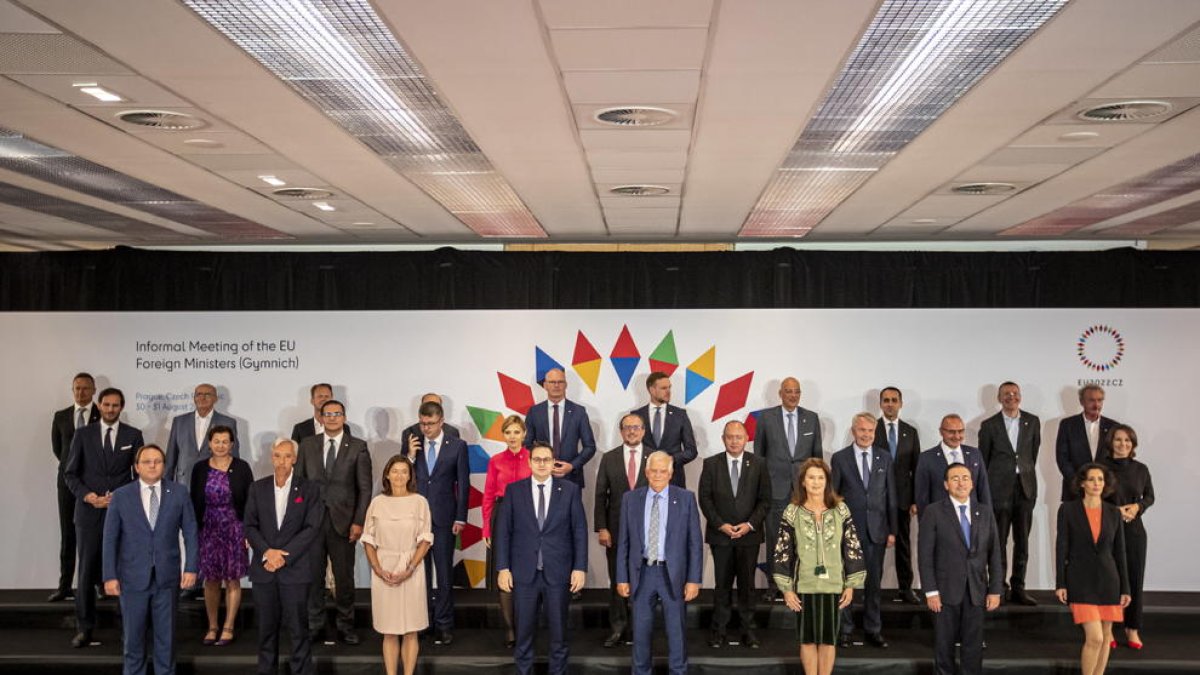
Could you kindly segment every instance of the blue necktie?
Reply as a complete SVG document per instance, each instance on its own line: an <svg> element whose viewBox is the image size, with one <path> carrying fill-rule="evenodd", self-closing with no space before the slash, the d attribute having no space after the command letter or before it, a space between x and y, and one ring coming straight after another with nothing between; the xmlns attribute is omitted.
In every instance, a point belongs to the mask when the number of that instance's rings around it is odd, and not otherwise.
<svg viewBox="0 0 1200 675"><path fill-rule="evenodd" d="M960 515L960 525L964 539L964 541L968 549L970 548L971 528L970 522L967 516L967 505L959 505Z"/></svg>
<svg viewBox="0 0 1200 675"><path fill-rule="evenodd" d="M160 506L159 498L156 490L157 486L150 486L149 511L149 524L152 530L155 528Z"/></svg>
<svg viewBox="0 0 1200 675"><path fill-rule="evenodd" d="M433 440L429 440L428 445L427 456L428 472L432 475L437 459L436 442Z"/></svg>
<svg viewBox="0 0 1200 675"><path fill-rule="evenodd" d="M888 441L889 450L893 460L896 458L898 442L895 422L889 422L888 426L887 443Z"/></svg>
<svg viewBox="0 0 1200 675"><path fill-rule="evenodd" d="M861 476L864 489L868 487L869 483L869 476L868 457L867 452L861 452Z"/></svg>
<svg viewBox="0 0 1200 675"><path fill-rule="evenodd" d="M794 457L796 445L795 412L787 412L787 427L786 431L789 455Z"/></svg>

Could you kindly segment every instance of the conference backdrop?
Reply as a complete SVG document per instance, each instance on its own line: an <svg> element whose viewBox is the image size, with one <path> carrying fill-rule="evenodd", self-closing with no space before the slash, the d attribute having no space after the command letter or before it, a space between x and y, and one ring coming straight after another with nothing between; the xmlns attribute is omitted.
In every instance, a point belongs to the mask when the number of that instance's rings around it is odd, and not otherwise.
<svg viewBox="0 0 1200 675"><path fill-rule="evenodd" d="M779 381L790 374L801 380L804 406L820 414L825 457L848 444L851 416L862 409L876 413L879 388L893 384L904 391L902 417L917 427L924 449L937 445L940 417L955 411L965 420L971 445L981 421L997 411L996 387L1007 379L1022 385L1025 409L1042 417L1038 504L1032 536L1029 586L1052 588L1054 524L1060 481L1053 455L1058 421L1078 412L1077 387L1094 380L1107 388L1105 415L1133 425L1140 435L1139 455L1153 473L1158 499L1146 517L1150 543L1148 589L1200 591L1195 569L1195 516L1200 475L1191 396L1200 378L1200 309L1015 309L821 310L497 311L153 313L6 313L0 326L5 444L0 535L0 588L52 587L56 580L58 535L50 430L52 411L69 405L71 377L81 369L96 375L98 388L117 386L126 394L125 422L141 428L149 442L165 443L172 416L189 411L193 386L204 381L218 386L219 409L238 419L243 454L259 477L270 474L269 444L312 413L307 394L312 382L332 382L336 397L346 403L351 433L369 442L376 474L399 447L400 430L415 420L419 395L432 390L444 395L448 421L459 427L471 448L472 493L469 525L462 535L456 575L463 584L482 585L484 551L479 505L488 456L503 450L498 421L545 398L537 382L546 369L559 365L567 371L568 396L586 407L601 453L619 445L619 416L646 401L645 378L653 369L671 373L674 403L688 409L702 458L721 451L721 428L730 419L754 424L758 410L778 404ZM608 584L602 549L592 540L588 586ZM585 508L590 522L598 454L586 468ZM688 486L697 487L701 460L686 466ZM357 583L367 586L370 573L360 551ZM889 556L885 584L895 584Z"/></svg>

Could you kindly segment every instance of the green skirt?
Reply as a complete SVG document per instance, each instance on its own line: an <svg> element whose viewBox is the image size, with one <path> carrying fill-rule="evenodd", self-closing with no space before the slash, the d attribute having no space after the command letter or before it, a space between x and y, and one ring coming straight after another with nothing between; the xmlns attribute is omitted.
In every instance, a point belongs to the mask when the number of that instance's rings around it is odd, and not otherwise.
<svg viewBox="0 0 1200 675"><path fill-rule="evenodd" d="M840 625L839 594L800 594L802 610L798 615L796 626L797 636L801 644L836 645Z"/></svg>

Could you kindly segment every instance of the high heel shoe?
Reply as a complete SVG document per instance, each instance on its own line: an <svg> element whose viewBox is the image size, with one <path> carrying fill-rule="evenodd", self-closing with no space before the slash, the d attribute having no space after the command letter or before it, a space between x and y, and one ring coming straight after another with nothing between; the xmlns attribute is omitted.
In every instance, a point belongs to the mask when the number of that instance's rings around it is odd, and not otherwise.
<svg viewBox="0 0 1200 675"><path fill-rule="evenodd" d="M218 632L219 629L215 628L209 628L202 641L203 646L213 646L217 642Z"/></svg>
<svg viewBox="0 0 1200 675"><path fill-rule="evenodd" d="M1115 639L1110 642L1110 649L1117 649L1118 647L1118 643Z"/></svg>
<svg viewBox="0 0 1200 675"><path fill-rule="evenodd" d="M1131 640L1127 640L1127 645L1130 649L1137 650L1141 650L1144 646L1142 642Z"/></svg>
<svg viewBox="0 0 1200 675"><path fill-rule="evenodd" d="M221 630L221 638L214 643L215 646L225 646L231 644L235 638L233 629L226 628Z"/></svg>

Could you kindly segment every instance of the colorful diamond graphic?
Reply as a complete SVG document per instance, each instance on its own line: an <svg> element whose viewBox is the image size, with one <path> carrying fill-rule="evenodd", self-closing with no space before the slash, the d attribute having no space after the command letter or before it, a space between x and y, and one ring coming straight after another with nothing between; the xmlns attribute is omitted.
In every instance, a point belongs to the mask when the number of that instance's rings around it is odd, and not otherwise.
<svg viewBox="0 0 1200 675"><path fill-rule="evenodd" d="M627 388L640 360L641 356L631 336L626 324L622 330L610 355L610 359L624 390Z"/></svg>
<svg viewBox="0 0 1200 675"><path fill-rule="evenodd" d="M693 399L712 385L715 379L715 346L713 346L688 366L685 381L685 403L690 403Z"/></svg>
<svg viewBox="0 0 1200 675"><path fill-rule="evenodd" d="M545 376L548 371L552 369L557 369L562 370L565 374L565 368L557 361L540 348L535 346L535 381L540 385L544 382Z"/></svg>
<svg viewBox="0 0 1200 675"><path fill-rule="evenodd" d="M600 354L582 332L578 330L572 361L573 369L593 393L595 392L602 363L602 358Z"/></svg>
<svg viewBox="0 0 1200 675"><path fill-rule="evenodd" d="M460 549L465 550L475 544L482 540L482 531L480 527L467 523L463 528L459 536Z"/></svg>
<svg viewBox="0 0 1200 675"><path fill-rule="evenodd" d="M472 474L486 474L488 465L490 461L490 457L484 448L479 445L473 444L468 446L469 472Z"/></svg>
<svg viewBox="0 0 1200 675"><path fill-rule="evenodd" d="M468 587L473 588L477 587L484 582L486 574L486 561L482 560L467 560L465 559L460 562L469 583Z"/></svg>
<svg viewBox="0 0 1200 675"><path fill-rule="evenodd" d="M673 374L679 365L673 333L673 331L669 331L655 348L648 358L651 371L657 371L662 372L669 376Z"/></svg>
<svg viewBox="0 0 1200 675"><path fill-rule="evenodd" d="M529 410L534 404L532 389L529 385L497 371L502 393L507 407L521 415L527 415Z"/></svg>
<svg viewBox="0 0 1200 675"><path fill-rule="evenodd" d="M502 412L481 408L474 407L468 405L467 410L475 425L481 437L489 440L504 441L501 431L503 416Z"/></svg>
<svg viewBox="0 0 1200 675"><path fill-rule="evenodd" d="M479 490L473 487L471 487L469 491L468 500L468 508L469 510L481 507L483 499L483 493ZM470 446L474 448L479 446Z"/></svg>
<svg viewBox="0 0 1200 675"><path fill-rule="evenodd" d="M752 411L746 418L743 423L747 432L747 442L753 442L759 417L762 411Z"/></svg>
<svg viewBox="0 0 1200 675"><path fill-rule="evenodd" d="M742 376L723 384L719 389L713 415L712 421L722 418L744 407L746 402L753 377L755 371L750 371Z"/></svg>

